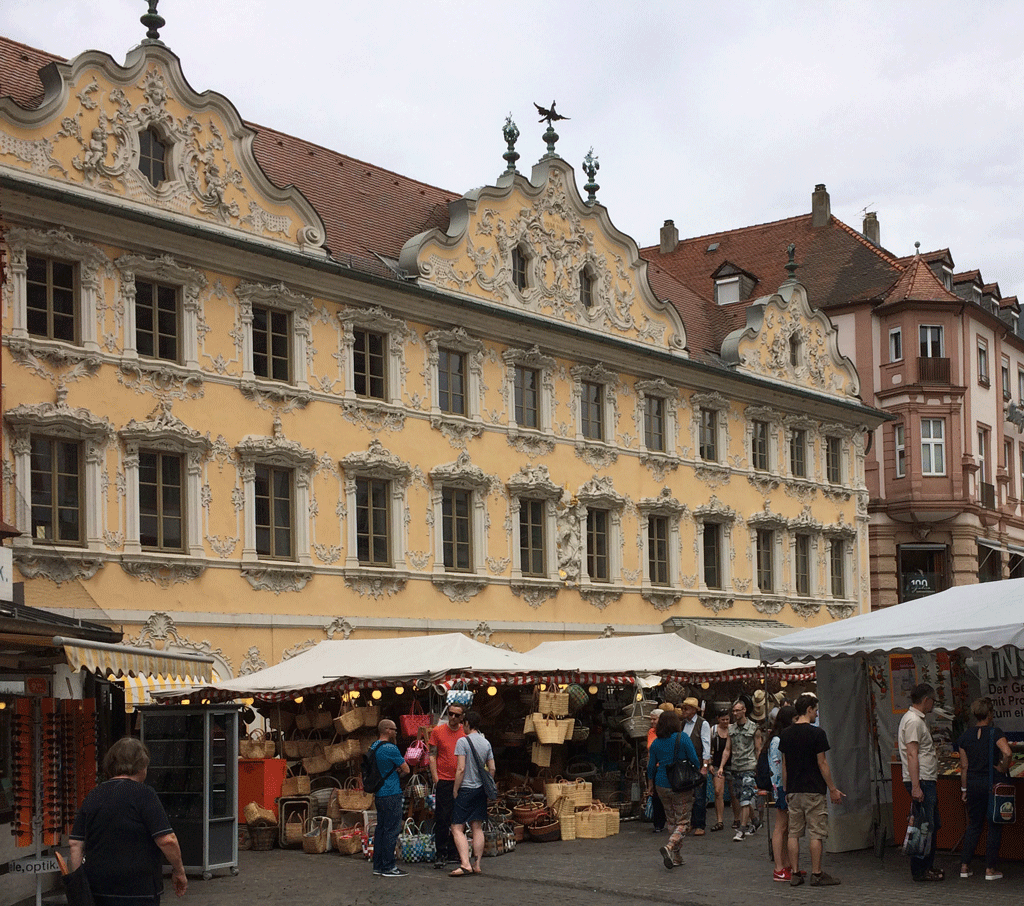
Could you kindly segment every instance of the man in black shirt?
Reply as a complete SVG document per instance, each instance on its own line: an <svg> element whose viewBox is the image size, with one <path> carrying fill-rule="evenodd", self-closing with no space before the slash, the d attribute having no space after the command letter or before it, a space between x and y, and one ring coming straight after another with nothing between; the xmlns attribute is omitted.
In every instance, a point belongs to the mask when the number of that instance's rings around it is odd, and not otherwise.
<svg viewBox="0 0 1024 906"><path fill-rule="evenodd" d="M833 886L841 882L822 871L823 842L828 832L828 814L825 796L828 792L832 802L838 804L844 795L835 785L825 756L830 747L825 732L815 725L818 712L818 700L813 694L803 694L797 700L795 706L797 715L793 724L780 734L779 748L782 758L782 775L789 817L788 846L792 871L791 885L796 886L804 883L804 874L797 870L801 837L807 832L812 866L811 886Z"/></svg>

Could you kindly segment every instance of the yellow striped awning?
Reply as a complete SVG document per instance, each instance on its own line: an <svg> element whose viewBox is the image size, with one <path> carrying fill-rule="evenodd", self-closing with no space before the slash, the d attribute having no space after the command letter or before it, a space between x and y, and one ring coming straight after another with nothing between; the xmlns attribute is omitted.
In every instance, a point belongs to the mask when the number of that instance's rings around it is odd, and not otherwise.
<svg viewBox="0 0 1024 906"><path fill-rule="evenodd" d="M142 675L133 677L128 675L122 679L125 692L125 710L130 713L137 705L148 704L152 703L152 693L157 692L172 691L205 685L209 682L206 678L198 676L190 676ZM212 671L212 682L217 682L219 678L216 673Z"/></svg>
<svg viewBox="0 0 1024 906"><path fill-rule="evenodd" d="M69 664L74 671L84 668L89 671L112 677L167 676L171 677L186 676L205 683L212 674L213 657L204 655L174 654L154 649L146 649L55 637L54 643L63 648Z"/></svg>

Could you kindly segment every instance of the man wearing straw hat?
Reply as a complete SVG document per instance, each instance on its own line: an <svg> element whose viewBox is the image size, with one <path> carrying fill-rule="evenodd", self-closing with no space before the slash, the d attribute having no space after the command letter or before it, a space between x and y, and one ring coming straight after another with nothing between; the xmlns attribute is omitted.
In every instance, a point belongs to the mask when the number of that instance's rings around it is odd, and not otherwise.
<svg viewBox="0 0 1024 906"><path fill-rule="evenodd" d="M680 707L683 724L682 732L690 737L700 760L701 767L700 772L701 780L694 789L694 799L691 818L692 835L697 836L705 835L707 795L706 787L711 748L711 725L698 714L700 703L694 696L684 699Z"/></svg>

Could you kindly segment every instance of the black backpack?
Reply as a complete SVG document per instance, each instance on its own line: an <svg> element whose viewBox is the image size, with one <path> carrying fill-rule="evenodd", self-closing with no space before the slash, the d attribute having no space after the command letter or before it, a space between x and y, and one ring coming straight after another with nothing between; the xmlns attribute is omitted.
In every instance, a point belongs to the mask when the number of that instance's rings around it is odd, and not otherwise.
<svg viewBox="0 0 1024 906"><path fill-rule="evenodd" d="M378 741L362 756L361 767L361 775L363 790L368 793L374 794L380 790L389 776L397 769L394 765L386 774L381 774L377 758Z"/></svg>
<svg viewBox="0 0 1024 906"><path fill-rule="evenodd" d="M758 758L755 770L755 784L757 789L768 792L772 791L772 783L771 772L769 762L769 753L770 743L765 743Z"/></svg>

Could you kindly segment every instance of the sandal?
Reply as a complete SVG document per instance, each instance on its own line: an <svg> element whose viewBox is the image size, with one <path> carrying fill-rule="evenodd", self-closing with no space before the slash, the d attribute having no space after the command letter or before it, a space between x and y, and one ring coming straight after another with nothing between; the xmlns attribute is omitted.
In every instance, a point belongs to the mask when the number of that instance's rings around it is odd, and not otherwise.
<svg viewBox="0 0 1024 906"><path fill-rule="evenodd" d="M944 872L940 869L930 869L922 875L913 877L913 881L927 881L938 882L944 880Z"/></svg>
<svg viewBox="0 0 1024 906"><path fill-rule="evenodd" d="M715 823L709 830L713 832L720 831L724 829L724 823L720 822Z"/></svg>

